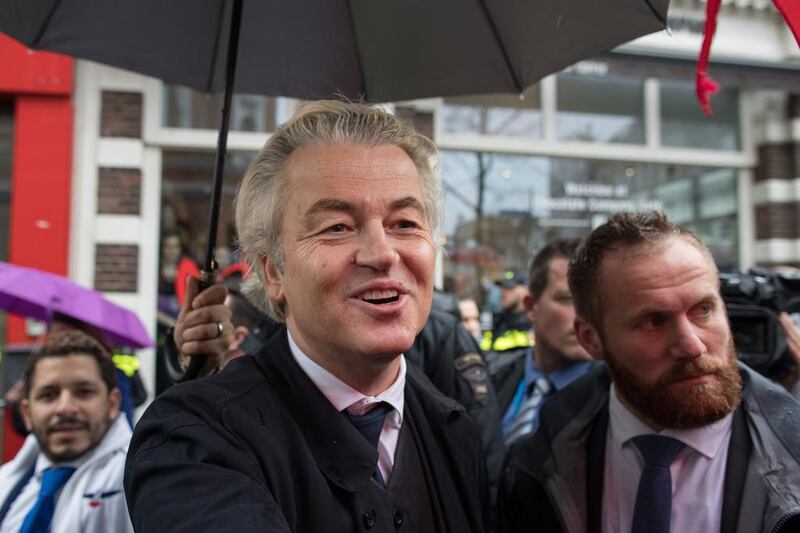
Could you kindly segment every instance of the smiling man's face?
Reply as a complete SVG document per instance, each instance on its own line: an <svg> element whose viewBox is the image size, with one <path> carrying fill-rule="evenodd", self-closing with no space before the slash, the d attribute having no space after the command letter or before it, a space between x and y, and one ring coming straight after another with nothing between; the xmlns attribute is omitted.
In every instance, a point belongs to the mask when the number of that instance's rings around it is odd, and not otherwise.
<svg viewBox="0 0 800 533"><path fill-rule="evenodd" d="M118 389L109 390L101 377L99 365L92 356L77 353L65 356L42 357L36 364L27 398L22 401L21 410L27 429L35 435L43 452L52 462L62 462L78 458L95 447L103 439L111 424L119 416L120 394Z"/></svg>
<svg viewBox="0 0 800 533"><path fill-rule="evenodd" d="M425 211L420 175L410 157L395 145L362 146L321 144L298 149L289 157L285 169L285 202L281 224L281 241L285 267L280 271L265 257L263 267L270 299L284 305L287 327L303 352L346 382L349 373L369 373L394 362L400 354L409 348L428 317L432 296L435 247Z"/></svg>

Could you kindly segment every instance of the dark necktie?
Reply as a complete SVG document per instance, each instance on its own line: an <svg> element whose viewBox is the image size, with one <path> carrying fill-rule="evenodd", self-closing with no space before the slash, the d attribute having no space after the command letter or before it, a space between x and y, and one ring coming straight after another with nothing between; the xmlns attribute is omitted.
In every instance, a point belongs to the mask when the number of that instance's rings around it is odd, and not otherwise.
<svg viewBox="0 0 800 533"><path fill-rule="evenodd" d="M26 516L19 533L45 533L49 532L55 506L55 495L58 491L67 481L76 469L72 467L51 467L43 471L40 490L37 501Z"/></svg>
<svg viewBox="0 0 800 533"><path fill-rule="evenodd" d="M504 443L508 446L523 436L532 432L538 425L538 417L542 404L547 397L553 390L553 386L546 377L543 376L536 379L532 385L532 389L528 398L521 406L517 415L509 430L509 431Z"/></svg>
<svg viewBox="0 0 800 533"><path fill-rule="evenodd" d="M385 402L380 402L368 412L362 415L352 415L343 410L343 413L354 427L359 431L376 450L384 423L387 414L393 409L391 405ZM376 463L375 477L382 486L386 486L383 477Z"/></svg>
<svg viewBox="0 0 800 533"><path fill-rule="evenodd" d="M670 466L686 445L674 438L658 435L644 435L631 439L639 450L645 462L640 478L632 523L632 532L669 533L670 527L672 504L672 483Z"/></svg>

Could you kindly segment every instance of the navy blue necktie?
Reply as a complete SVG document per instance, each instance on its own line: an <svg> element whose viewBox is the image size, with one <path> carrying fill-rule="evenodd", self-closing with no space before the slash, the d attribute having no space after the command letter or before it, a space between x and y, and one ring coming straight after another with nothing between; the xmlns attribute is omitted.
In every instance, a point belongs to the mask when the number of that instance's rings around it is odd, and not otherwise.
<svg viewBox="0 0 800 533"><path fill-rule="evenodd" d="M76 469L72 467L51 467L43 471L40 490L37 501L26 516L19 533L49 533L55 507L55 495L58 491L69 479Z"/></svg>
<svg viewBox="0 0 800 533"><path fill-rule="evenodd" d="M672 483L670 466L685 447L685 444L671 437L656 435L644 435L631 439L639 450L645 462L640 478L632 523L632 532L662 533L670 533L670 527L672 504Z"/></svg>
<svg viewBox="0 0 800 533"><path fill-rule="evenodd" d="M380 402L368 412L362 415L352 415L343 410L343 413L354 427L359 431L376 450L384 423L385 419L389 412L393 409L391 405L385 402ZM376 463L375 477L381 485L386 486L379 468Z"/></svg>

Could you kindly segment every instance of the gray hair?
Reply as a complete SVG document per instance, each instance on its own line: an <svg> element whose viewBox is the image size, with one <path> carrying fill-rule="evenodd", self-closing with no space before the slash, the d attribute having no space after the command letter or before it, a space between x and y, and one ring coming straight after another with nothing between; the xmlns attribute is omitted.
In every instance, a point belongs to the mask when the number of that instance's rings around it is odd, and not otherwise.
<svg viewBox="0 0 800 533"><path fill-rule="evenodd" d="M243 284L242 291L259 309L278 321L284 321L284 310L268 297L260 265L262 258L269 258L278 270L284 272L284 259L280 239L283 207L286 203L286 189L284 173L286 162L294 151L305 146L322 145L350 145L370 147L382 145L394 145L404 150L413 162L421 178L423 202L428 223L435 237L438 230L440 217L440 184L437 176L438 164L438 152L433 142L393 115L380 108L358 103L335 101L316 101L301 106L290 119L273 134L246 171L235 201L235 220L240 247L248 264L256 274Z"/></svg>

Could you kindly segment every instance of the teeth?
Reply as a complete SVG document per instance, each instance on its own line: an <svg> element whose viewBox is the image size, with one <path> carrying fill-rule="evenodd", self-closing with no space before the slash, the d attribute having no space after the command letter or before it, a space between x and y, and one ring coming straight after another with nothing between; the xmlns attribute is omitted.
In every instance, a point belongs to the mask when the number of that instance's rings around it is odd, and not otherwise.
<svg viewBox="0 0 800 533"><path fill-rule="evenodd" d="M374 291L369 291L363 294L362 297L363 300L377 300L382 299L393 298L398 296L398 292L395 290L372 290Z"/></svg>

